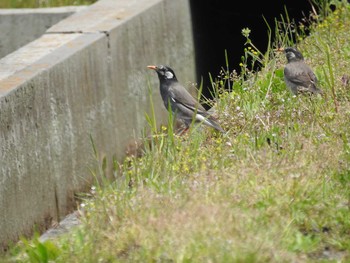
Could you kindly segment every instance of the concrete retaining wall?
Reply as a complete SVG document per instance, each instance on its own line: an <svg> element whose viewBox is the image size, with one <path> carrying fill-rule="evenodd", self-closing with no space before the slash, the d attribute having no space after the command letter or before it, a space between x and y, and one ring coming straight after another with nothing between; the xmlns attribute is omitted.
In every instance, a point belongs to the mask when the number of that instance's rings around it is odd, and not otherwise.
<svg viewBox="0 0 350 263"><path fill-rule="evenodd" d="M89 136L93 138L100 156L106 156L110 163L113 155L120 161L124 158L126 148L134 136L139 137L143 128L147 126L145 114L150 108L148 89L150 87L159 122L166 122L167 113L160 99L158 78L154 72L145 67L150 64L168 64L174 68L180 80L184 83L195 80L194 56L189 5L188 0L100 0L100 1L53 26L43 36L0 60L0 244L4 245L11 240L17 240L19 235L31 234L34 225L43 230L49 226L52 220L59 220L74 208L74 194L87 188L93 178L88 168L96 168Z"/></svg>
<svg viewBox="0 0 350 263"><path fill-rule="evenodd" d="M0 9L0 58L1 58L14 51L44 34L47 29L61 20L85 8L85 6L67 6L69 7L48 8L26 9Z"/></svg>

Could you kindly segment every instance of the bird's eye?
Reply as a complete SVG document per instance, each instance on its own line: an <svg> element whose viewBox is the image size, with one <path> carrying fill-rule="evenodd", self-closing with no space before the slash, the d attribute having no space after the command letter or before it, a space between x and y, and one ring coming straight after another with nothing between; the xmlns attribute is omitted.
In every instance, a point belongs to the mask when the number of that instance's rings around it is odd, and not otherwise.
<svg viewBox="0 0 350 263"><path fill-rule="evenodd" d="M168 79L172 79L174 75L169 71L166 71L165 73L165 77Z"/></svg>

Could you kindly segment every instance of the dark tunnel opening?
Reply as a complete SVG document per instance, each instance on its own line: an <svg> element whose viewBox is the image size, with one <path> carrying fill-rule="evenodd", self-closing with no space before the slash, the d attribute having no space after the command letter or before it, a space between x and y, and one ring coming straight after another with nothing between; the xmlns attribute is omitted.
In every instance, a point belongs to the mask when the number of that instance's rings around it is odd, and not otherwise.
<svg viewBox="0 0 350 263"><path fill-rule="evenodd" d="M241 56L244 55L244 45L246 40L241 32L243 28L251 29L250 38L256 47L262 52L266 52L268 43L268 24L272 30L272 36L274 35L275 19L279 20L281 16L286 14L286 9L289 18L297 23L301 22L306 17L308 17L312 9L311 1L305 0L279 0L267 1L252 2L250 1L241 1L238 8L237 2L229 0L218 1L212 0L191 0L190 3L192 19L195 50L196 69L197 81L198 84L203 83L203 95L211 100L211 86L209 73L214 77L218 76L221 68L226 66L225 57L225 51L227 53L230 69L235 69L239 74L240 68Z"/></svg>

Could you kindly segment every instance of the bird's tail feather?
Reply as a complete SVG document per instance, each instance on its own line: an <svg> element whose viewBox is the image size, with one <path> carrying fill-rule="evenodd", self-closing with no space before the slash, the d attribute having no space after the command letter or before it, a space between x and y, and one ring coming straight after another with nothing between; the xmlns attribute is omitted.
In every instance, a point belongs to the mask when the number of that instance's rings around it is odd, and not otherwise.
<svg viewBox="0 0 350 263"><path fill-rule="evenodd" d="M208 125L223 133L225 133L225 132L221 126L215 121L211 118L209 118L208 120L207 118L208 124Z"/></svg>

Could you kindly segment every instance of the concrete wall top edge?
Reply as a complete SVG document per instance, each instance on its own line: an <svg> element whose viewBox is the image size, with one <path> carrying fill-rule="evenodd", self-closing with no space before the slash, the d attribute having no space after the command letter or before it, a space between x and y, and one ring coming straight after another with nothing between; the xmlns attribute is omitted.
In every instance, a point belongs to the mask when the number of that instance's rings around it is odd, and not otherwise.
<svg viewBox="0 0 350 263"><path fill-rule="evenodd" d="M79 47L79 42L84 43L84 38L74 42L77 38L82 37L82 33L71 33L75 32L93 31L102 37L106 36L100 31L110 30L117 25L151 7L164 0L121 0L117 1L113 0L101 0L87 8L85 7L80 11L63 20L49 29L46 34L1 59L0 62L0 98L12 91L15 87L28 80L39 72L51 66L57 59L61 59L64 53L59 51L53 52L61 47L65 47L65 53L69 49ZM53 63L40 63L44 59ZM58 10L64 10L61 8L54 8ZM57 33L61 33L57 38ZM66 35L64 32L70 32Z"/></svg>
<svg viewBox="0 0 350 263"><path fill-rule="evenodd" d="M71 54L80 50L97 40L106 36L102 34L63 34L58 37L50 34L44 35L40 38L24 47L0 60L0 99L12 91L38 74L42 71L47 70L53 66L71 55Z"/></svg>
<svg viewBox="0 0 350 263"><path fill-rule="evenodd" d="M45 35L33 41L14 52L6 56L0 60L0 81L17 72L27 67L31 66L34 62L39 60L45 56L49 55L52 51L56 49L78 37L78 34L64 34L60 37L49 35Z"/></svg>
<svg viewBox="0 0 350 263"><path fill-rule="evenodd" d="M158 3L162 2L162 0L100 0L88 8L79 12L56 24L46 31L50 33L55 32L86 32L107 31L112 28L117 24L122 22L133 16Z"/></svg>

